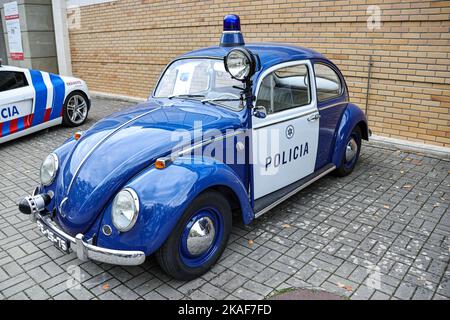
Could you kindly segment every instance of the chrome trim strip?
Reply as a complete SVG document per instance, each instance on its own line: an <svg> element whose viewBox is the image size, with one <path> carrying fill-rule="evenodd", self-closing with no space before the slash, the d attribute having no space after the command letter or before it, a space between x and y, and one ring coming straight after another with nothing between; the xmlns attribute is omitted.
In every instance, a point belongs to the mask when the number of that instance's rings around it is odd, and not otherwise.
<svg viewBox="0 0 450 320"><path fill-rule="evenodd" d="M245 133L245 130L237 130L233 132L228 134L225 134L219 137L212 139L208 140L204 140L186 149L182 149L182 150L176 153L178 154L171 158L172 160L176 158L184 155L191 152L196 149L205 145L209 145L209 144L223 140L240 134Z"/></svg>
<svg viewBox="0 0 450 320"><path fill-rule="evenodd" d="M74 181L78 175L79 172L84 164L90 156L101 144L118 131L130 123L148 114L161 109L163 108L161 106L160 108L154 109L144 113L129 120L124 123L112 131L94 145L94 146L83 159L80 163L75 172L69 184L66 194L67 195L69 194Z"/></svg>
<svg viewBox="0 0 450 320"><path fill-rule="evenodd" d="M343 101L339 102L326 106L322 108L319 107L318 109L319 111L326 110L326 109L334 107L340 105L344 104L348 104L350 102L346 100L347 101Z"/></svg>
<svg viewBox="0 0 450 320"><path fill-rule="evenodd" d="M278 120L280 121L274 120L273 121L266 123L261 123L260 127L259 125L253 126L253 130L257 130L263 128L281 123L293 120L307 116L315 113L319 114L319 111L316 109L312 110L309 110L311 111L303 113L302 114L289 117L282 119Z"/></svg>
<svg viewBox="0 0 450 320"><path fill-rule="evenodd" d="M273 208L286 200L301 190L305 188L322 177L326 175L337 168L333 164L333 166L317 176L308 181L284 196L273 203L259 211L259 212L255 213L255 218L259 217Z"/></svg>

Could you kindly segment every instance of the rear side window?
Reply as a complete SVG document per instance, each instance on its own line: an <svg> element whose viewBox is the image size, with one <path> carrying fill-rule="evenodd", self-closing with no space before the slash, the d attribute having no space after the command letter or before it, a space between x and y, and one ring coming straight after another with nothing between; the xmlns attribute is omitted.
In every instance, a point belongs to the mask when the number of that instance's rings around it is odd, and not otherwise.
<svg viewBox="0 0 450 320"><path fill-rule="evenodd" d="M269 114L278 112L306 105L310 103L310 93L308 69L306 65L297 65L278 69L266 76L261 83L256 103L257 106L264 106Z"/></svg>
<svg viewBox="0 0 450 320"><path fill-rule="evenodd" d="M28 83L24 74L24 73L20 72L10 71L0 71L0 92L6 91L19 88L24 87L28 85Z"/></svg>
<svg viewBox="0 0 450 320"><path fill-rule="evenodd" d="M340 96L342 93L342 85L339 77L336 73L332 68L328 66L323 64L318 63L314 65L314 69L316 80L317 93L318 101L323 101L328 100L332 98Z"/></svg>

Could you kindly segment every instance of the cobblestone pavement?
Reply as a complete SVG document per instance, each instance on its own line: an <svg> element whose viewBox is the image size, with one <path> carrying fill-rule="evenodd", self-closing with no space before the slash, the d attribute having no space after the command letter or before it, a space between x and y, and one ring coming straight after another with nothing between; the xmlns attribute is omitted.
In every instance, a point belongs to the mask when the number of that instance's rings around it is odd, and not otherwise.
<svg viewBox="0 0 450 320"><path fill-rule="evenodd" d="M190 282L175 281L162 272L152 257L140 267L121 267L77 260L74 254L65 255L38 234L35 225L17 211L16 204L18 199L32 191L38 181L38 171L42 159L77 129L57 127L0 146L0 299L261 299L287 288L317 288L355 299L450 299L449 239L450 229L449 200L450 196L449 161L378 147L372 144L364 144L359 164L350 176L343 178L330 176L323 178L248 226L235 224L229 244L219 263L203 277ZM103 116L124 107L127 103L95 98L89 122L84 127L88 127Z"/></svg>

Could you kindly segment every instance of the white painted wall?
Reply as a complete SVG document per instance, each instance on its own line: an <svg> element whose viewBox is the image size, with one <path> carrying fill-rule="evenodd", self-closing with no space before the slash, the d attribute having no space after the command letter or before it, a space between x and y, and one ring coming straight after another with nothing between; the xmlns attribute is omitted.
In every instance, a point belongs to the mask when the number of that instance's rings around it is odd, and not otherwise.
<svg viewBox="0 0 450 320"><path fill-rule="evenodd" d="M65 1L56 0L52 0L52 4L53 18L55 34L57 57L58 64L59 74L66 76L72 76L72 66L69 35L67 20L67 9Z"/></svg>

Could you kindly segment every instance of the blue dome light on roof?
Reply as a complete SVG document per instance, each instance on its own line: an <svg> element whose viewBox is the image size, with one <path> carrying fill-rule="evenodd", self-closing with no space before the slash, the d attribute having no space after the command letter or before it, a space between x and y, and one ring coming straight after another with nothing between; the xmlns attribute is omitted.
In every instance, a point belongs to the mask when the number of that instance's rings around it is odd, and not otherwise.
<svg viewBox="0 0 450 320"><path fill-rule="evenodd" d="M245 45L244 39L241 31L240 24L240 20L239 16L234 14L230 14L225 16L223 22L223 31L220 43L220 46L226 47L239 46Z"/></svg>
<svg viewBox="0 0 450 320"><path fill-rule="evenodd" d="M225 16L223 22L223 31L241 31L240 24L240 20L239 16L232 14Z"/></svg>

